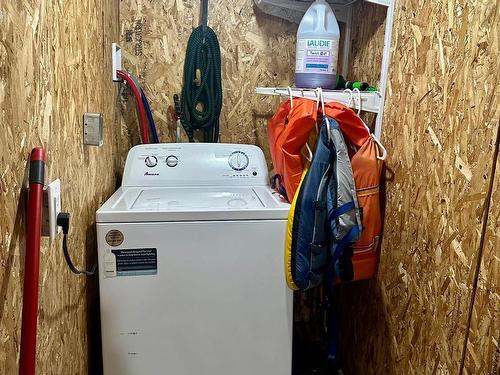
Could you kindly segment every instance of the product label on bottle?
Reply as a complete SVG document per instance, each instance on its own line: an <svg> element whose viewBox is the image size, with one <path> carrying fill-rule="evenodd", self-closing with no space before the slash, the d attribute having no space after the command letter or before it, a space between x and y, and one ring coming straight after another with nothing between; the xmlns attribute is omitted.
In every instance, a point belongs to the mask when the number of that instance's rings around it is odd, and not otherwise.
<svg viewBox="0 0 500 375"><path fill-rule="evenodd" d="M297 43L296 60L296 73L316 73L333 74L337 69L337 63L339 44L339 40L327 39L299 39Z"/></svg>

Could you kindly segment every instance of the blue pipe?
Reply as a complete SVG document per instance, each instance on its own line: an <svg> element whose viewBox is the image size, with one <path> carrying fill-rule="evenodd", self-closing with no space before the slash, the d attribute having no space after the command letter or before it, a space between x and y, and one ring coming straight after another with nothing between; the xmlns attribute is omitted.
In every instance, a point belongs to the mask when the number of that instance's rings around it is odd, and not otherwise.
<svg viewBox="0 0 500 375"><path fill-rule="evenodd" d="M159 139L154 121L150 107L149 103L142 88L140 90L143 104L147 117L151 133L152 133L153 142L155 143L159 143Z"/></svg>

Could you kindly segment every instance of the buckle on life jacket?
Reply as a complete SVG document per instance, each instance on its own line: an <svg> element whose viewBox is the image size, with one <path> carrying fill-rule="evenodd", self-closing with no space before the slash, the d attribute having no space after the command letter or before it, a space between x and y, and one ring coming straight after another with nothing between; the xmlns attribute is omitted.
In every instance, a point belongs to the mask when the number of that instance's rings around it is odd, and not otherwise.
<svg viewBox="0 0 500 375"><path fill-rule="evenodd" d="M319 255L323 252L325 251L325 244L323 244L311 243L310 246L311 253L314 255Z"/></svg>
<svg viewBox="0 0 500 375"><path fill-rule="evenodd" d="M316 211L322 212L326 210L325 200L315 200L313 203L313 209Z"/></svg>
<svg viewBox="0 0 500 375"><path fill-rule="evenodd" d="M284 185L282 183L282 179L281 175L277 174L276 174L272 177L271 182L271 187L275 190L281 195L288 201L288 199Z"/></svg>
<svg viewBox="0 0 500 375"><path fill-rule="evenodd" d="M335 265L335 269L336 273L339 277L342 282L351 282L354 278L354 270L352 260L353 251L352 246L347 246L341 253Z"/></svg>
<svg viewBox="0 0 500 375"><path fill-rule="evenodd" d="M322 276L317 274L312 271L309 271L308 274L308 279L310 280L310 284L314 286L316 286L320 284L322 280Z"/></svg>

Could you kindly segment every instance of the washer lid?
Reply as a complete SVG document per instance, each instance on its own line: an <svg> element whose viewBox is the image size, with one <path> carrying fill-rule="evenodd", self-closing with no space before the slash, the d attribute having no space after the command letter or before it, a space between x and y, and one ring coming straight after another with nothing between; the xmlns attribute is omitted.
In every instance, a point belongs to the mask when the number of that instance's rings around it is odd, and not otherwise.
<svg viewBox="0 0 500 375"><path fill-rule="evenodd" d="M184 188L161 188L142 190L134 203L130 206L129 210L133 211L150 210L163 210L168 211L177 210L182 210L219 209L250 209L263 208L264 206L253 189L247 188L229 187L225 189L211 187L203 188L188 187Z"/></svg>
<svg viewBox="0 0 500 375"><path fill-rule="evenodd" d="M223 187L190 187L149 187L142 188L138 187L120 188L97 212L97 222L126 222L171 221L230 220L287 219L289 205L284 201L268 187L237 187L233 186Z"/></svg>

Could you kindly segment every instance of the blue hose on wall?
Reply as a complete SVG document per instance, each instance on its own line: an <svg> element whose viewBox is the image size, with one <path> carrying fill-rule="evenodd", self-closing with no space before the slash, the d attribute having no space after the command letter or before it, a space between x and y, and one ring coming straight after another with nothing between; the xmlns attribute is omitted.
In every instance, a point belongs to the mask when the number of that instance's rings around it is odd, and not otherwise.
<svg viewBox="0 0 500 375"><path fill-rule="evenodd" d="M154 143L159 143L159 139L154 121L150 107L149 103L142 88L140 89L142 100L147 117L149 125L153 140Z"/></svg>

